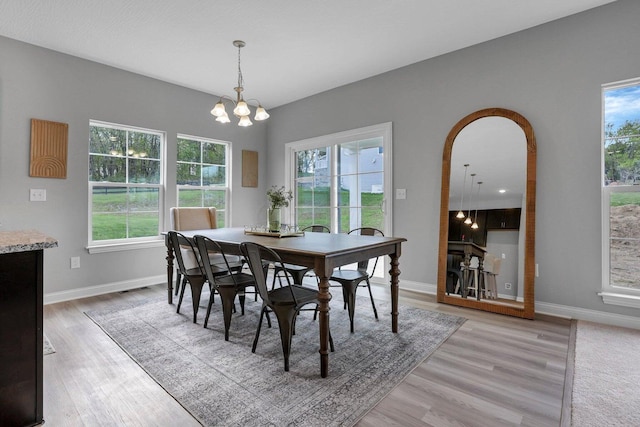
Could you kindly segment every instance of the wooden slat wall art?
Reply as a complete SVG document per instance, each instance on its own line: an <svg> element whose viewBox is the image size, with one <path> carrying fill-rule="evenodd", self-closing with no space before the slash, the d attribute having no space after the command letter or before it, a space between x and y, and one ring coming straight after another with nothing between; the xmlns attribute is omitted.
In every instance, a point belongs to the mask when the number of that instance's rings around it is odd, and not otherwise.
<svg viewBox="0 0 640 427"><path fill-rule="evenodd" d="M256 151L242 150L242 187L258 187L258 152Z"/></svg>
<svg viewBox="0 0 640 427"><path fill-rule="evenodd" d="M30 177L61 178L65 180L67 169L68 124L36 119L31 119L31 134Z"/></svg>

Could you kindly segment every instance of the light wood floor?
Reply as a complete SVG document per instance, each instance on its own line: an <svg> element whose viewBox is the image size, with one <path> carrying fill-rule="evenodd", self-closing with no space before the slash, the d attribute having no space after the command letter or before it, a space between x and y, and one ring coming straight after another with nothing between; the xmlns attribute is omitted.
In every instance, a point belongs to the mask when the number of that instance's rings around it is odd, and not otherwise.
<svg viewBox="0 0 640 427"><path fill-rule="evenodd" d="M432 296L401 292L401 303L462 316L468 319L431 357L420 365L396 388L358 423L359 427L378 426L560 426L567 355L571 328L569 321L548 318L530 321L437 304ZM57 352L44 357L44 417L47 426L199 426L198 422L156 383L86 316L83 312L134 299L143 299L155 294L166 295L166 288L159 286L48 305L44 308L44 330ZM385 298L387 289L376 289L376 297Z"/></svg>

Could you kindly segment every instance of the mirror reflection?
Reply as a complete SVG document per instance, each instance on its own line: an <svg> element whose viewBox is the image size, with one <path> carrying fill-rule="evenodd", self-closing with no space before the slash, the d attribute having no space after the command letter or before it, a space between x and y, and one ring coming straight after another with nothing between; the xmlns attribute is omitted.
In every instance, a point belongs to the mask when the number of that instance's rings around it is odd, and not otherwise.
<svg viewBox="0 0 640 427"><path fill-rule="evenodd" d="M525 317L533 317L533 221L527 221L527 211L534 217L535 193L535 143L530 125L522 116L508 110L490 109L477 112L461 120L452 130L447 141L443 158L443 182L441 216L440 267L438 289L438 301ZM525 262L528 254L530 261Z"/></svg>

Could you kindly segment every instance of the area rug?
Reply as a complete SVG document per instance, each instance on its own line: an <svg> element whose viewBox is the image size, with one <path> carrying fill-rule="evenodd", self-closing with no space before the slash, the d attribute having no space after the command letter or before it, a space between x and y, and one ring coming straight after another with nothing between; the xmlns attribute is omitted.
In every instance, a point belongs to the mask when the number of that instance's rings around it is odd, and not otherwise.
<svg viewBox="0 0 640 427"><path fill-rule="evenodd" d="M582 321L578 321L576 334L575 367L572 397L572 425L577 427L590 426L640 426L640 365L637 360L640 353L640 330L630 329Z"/></svg>
<svg viewBox="0 0 640 427"><path fill-rule="evenodd" d="M329 356L329 377L320 378L318 328L311 311L301 313L297 321L290 359L290 372L285 372L277 322L272 314L273 328L263 326L256 353L250 352L262 303L248 299L245 316L235 314L232 321L229 341L225 342L220 302L217 298L207 330L201 325L206 311L201 307L197 324L192 323L191 301L184 300L181 314L175 314L175 305L169 305L164 298L86 314L96 323L160 385L205 426L352 426L458 328L466 319L450 315L401 306L399 310L399 334L391 333L390 303L376 301L380 320L374 319L369 298L357 297L355 333L350 334L348 316L340 301L331 301L331 329L336 351Z"/></svg>
<svg viewBox="0 0 640 427"><path fill-rule="evenodd" d="M43 334L43 356L46 355L52 354L56 352L55 349L48 338L46 334Z"/></svg>

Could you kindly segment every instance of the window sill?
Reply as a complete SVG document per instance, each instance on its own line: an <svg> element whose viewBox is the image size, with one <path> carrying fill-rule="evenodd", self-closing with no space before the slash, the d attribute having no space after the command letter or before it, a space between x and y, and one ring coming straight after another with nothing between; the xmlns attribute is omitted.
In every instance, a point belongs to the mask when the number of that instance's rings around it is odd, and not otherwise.
<svg viewBox="0 0 640 427"><path fill-rule="evenodd" d="M164 240L154 240L152 241L134 242L111 244L88 246L87 249L90 254L104 253L111 252L123 251L140 249L153 248L158 247L165 246Z"/></svg>
<svg viewBox="0 0 640 427"><path fill-rule="evenodd" d="M601 292L597 294L602 297L604 303L607 304L622 306L636 308L640 308L640 296L608 292Z"/></svg>

